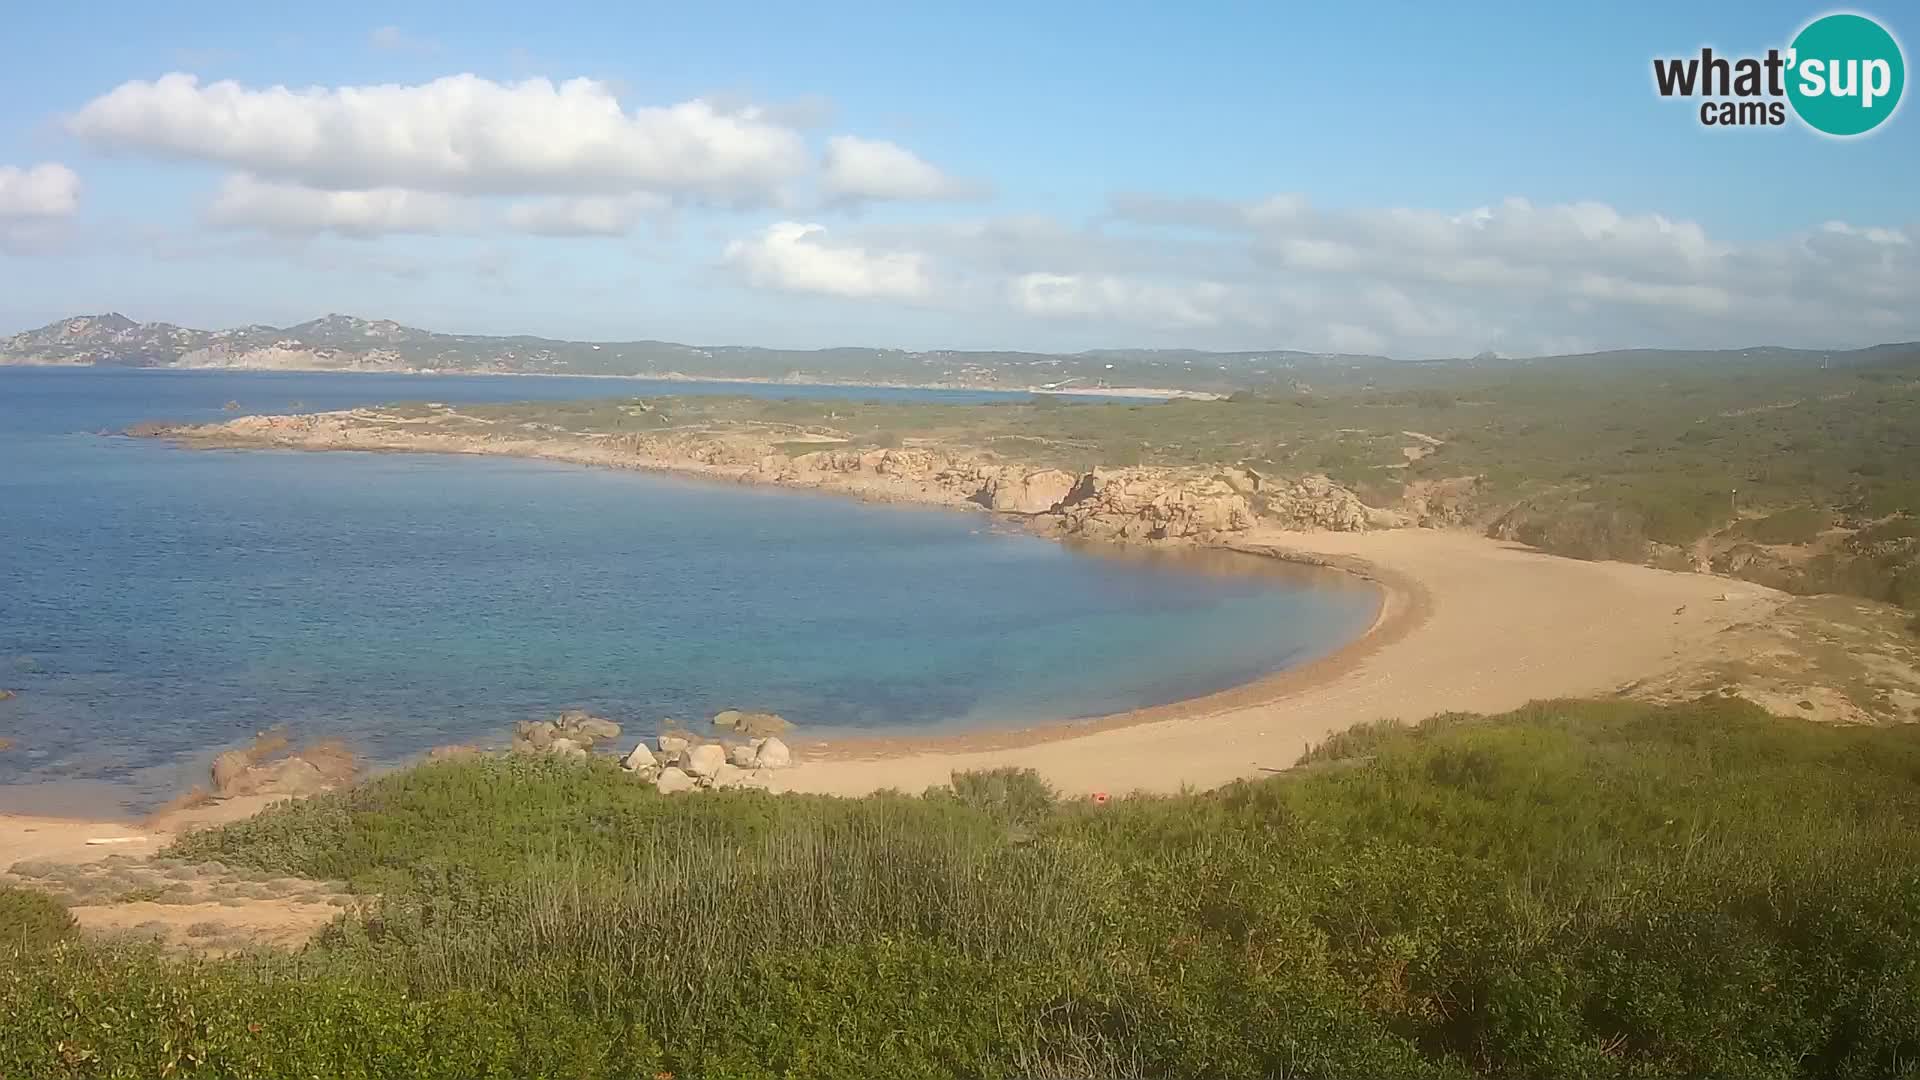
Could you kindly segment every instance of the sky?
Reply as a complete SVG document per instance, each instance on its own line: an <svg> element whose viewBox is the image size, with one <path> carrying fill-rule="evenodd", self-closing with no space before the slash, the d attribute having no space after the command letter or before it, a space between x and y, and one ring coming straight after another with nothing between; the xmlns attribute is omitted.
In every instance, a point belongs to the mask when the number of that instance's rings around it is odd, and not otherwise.
<svg viewBox="0 0 1920 1080"><path fill-rule="evenodd" d="M1545 7L1529 3L806 5L359 4L20 4L6 14L9 64L0 69L0 334L103 310L193 326L285 325L337 311L453 332L787 347L1293 349L1417 356L1554 353L1629 347L1853 346L1920 339L1920 118L1909 104L1869 136L1833 140L1802 126L1708 129L1693 102L1660 99L1650 73L1654 57L1764 54L1829 7L1750 0ZM1861 8L1905 42L1920 41L1920 8Z"/></svg>

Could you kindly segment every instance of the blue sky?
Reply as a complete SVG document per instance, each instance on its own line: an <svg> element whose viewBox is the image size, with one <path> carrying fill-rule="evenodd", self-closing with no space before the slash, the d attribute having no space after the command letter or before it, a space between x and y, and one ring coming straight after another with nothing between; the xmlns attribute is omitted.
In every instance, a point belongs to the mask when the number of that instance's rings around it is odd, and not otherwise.
<svg viewBox="0 0 1920 1080"><path fill-rule="evenodd" d="M1653 94L1651 58L1780 47L1823 6L1728 2L1553 10L1530 4L1216 5L733 6L445 5L38 5L9 15L12 63L0 83L0 333L104 308L187 324L288 323L335 309L449 330L804 346L838 344L1069 349L1130 344L1382 351L1403 355L1660 345L1855 344L1920 337L1919 130L1909 108L1866 139L1830 140L1800 127L1707 130L1692 105ZM1905 39L1915 31L1891 8L1863 8Z"/></svg>

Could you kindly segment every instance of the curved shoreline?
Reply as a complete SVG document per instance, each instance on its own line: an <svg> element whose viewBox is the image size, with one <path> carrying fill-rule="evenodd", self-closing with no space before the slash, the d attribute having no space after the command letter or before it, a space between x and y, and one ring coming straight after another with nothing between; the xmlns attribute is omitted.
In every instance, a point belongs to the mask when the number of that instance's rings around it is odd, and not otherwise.
<svg viewBox="0 0 1920 1080"><path fill-rule="evenodd" d="M1034 768L1064 793L1200 789L1290 767L1307 747L1344 728L1384 718L1416 719L1446 711L1501 712L1540 698L1600 695L1675 667L1722 629L1763 616L1783 599L1772 590L1704 575L1657 570L1633 564L1572 561L1469 533L1422 529L1304 533L1258 526L1205 541L1102 545L1114 550L1165 548L1226 551L1339 571L1369 582L1381 598L1371 627L1322 657L1229 688L1162 705L1000 731L939 734L794 740L800 761L775 777L774 790L856 795L889 788L916 790L945 782L954 771L1011 766ZM166 434L189 447L497 455L618 468L850 496L871 501L984 509L907 488L835 483L782 484L732 467L621 458L589 443L540 440L455 441L421 432L390 433L377 444L334 445ZM991 519L1033 524L1026 515L989 512Z"/></svg>
<svg viewBox="0 0 1920 1080"><path fill-rule="evenodd" d="M1239 684L1180 700L1107 714L986 731L831 738L812 741L790 740L813 761L883 760L916 754L1008 751L1143 724L1170 722L1273 701L1335 678L1351 670L1367 658L1401 640L1429 618L1433 599L1418 581L1359 559L1321 556L1274 546L1227 542L1198 546L1348 574L1371 585L1377 598L1373 621L1358 635L1301 664L1273 671Z"/></svg>
<svg viewBox="0 0 1920 1080"><path fill-rule="evenodd" d="M1710 576L1566 559L1471 534L1433 530L1390 530L1367 533L1295 533L1257 529L1230 546L1360 573L1380 583L1403 606L1383 613L1372 632L1325 660L1206 697L1080 725L1039 728L1034 738L925 747L902 742L884 756L856 757L833 753L806 759L777 781L777 789L853 796L892 787L910 792L945 782L953 772L1011 766L1034 769L1062 793L1168 793L1213 787L1291 768L1305 750L1340 730L1379 720L1414 721L1443 712L1504 712L1540 699L1612 695L1638 680L1686 666L1728 628L1766 618L1784 599L1783 593Z"/></svg>
<svg viewBox="0 0 1920 1080"><path fill-rule="evenodd" d="M643 457L616 452L590 438L501 438L418 430L361 431L349 442L338 432L237 432L231 423L156 429L140 436L162 438L185 448L494 456L659 474L694 480L836 496L891 505L985 513L991 521L1062 542L1117 552L1149 550L1232 553L1345 574L1368 584L1376 593L1375 617L1366 630L1303 663L1264 674L1242 683L1170 702L1111 713L985 731L837 737L792 740L799 751L816 760L877 760L918 754L1004 751L1136 725L1175 720L1268 701L1335 677L1405 635L1427 617L1432 598L1417 580L1357 557L1316 553L1293 546L1248 542L1246 532L1148 542L1103 540L1061 535L1038 527L1046 516L994 510L944 489L889 482L889 477L828 473L801 482L744 466L677 458Z"/></svg>

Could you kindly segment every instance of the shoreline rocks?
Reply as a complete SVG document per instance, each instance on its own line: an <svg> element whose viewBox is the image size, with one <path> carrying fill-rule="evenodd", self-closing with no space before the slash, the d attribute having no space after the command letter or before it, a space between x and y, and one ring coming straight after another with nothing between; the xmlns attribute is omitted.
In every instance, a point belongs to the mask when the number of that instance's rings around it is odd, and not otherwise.
<svg viewBox="0 0 1920 1080"><path fill-rule="evenodd" d="M288 744L281 736L261 736L247 749L225 751L214 758L209 771L211 794L215 799L254 795L280 795L299 797L320 793L351 782L360 772L356 757L344 744L330 740L312 744L296 752L282 754Z"/></svg>
<svg viewBox="0 0 1920 1080"><path fill-rule="evenodd" d="M735 735L749 739L769 737L786 733L793 725L778 714L767 712L747 712L739 710L725 710L712 717L712 724L717 728L732 731Z"/></svg>
<svg viewBox="0 0 1920 1080"><path fill-rule="evenodd" d="M657 750L641 740L622 760L622 767L640 781L652 783L663 795L693 790L716 790L767 786L772 771L791 767L794 758L786 743L776 736L755 736L744 743L702 740L679 732L662 732L654 741ZM730 710L716 718L717 726L739 725L742 717L779 717L772 714Z"/></svg>
<svg viewBox="0 0 1920 1080"><path fill-rule="evenodd" d="M573 757L585 757L597 743L617 739L622 729L618 723L581 710L562 711L553 721L520 721L515 725L512 750L522 753L545 753Z"/></svg>
<svg viewBox="0 0 1920 1080"><path fill-rule="evenodd" d="M696 785L692 776L677 767L669 766L661 770L655 782L656 788L661 794L674 794L693 790Z"/></svg>

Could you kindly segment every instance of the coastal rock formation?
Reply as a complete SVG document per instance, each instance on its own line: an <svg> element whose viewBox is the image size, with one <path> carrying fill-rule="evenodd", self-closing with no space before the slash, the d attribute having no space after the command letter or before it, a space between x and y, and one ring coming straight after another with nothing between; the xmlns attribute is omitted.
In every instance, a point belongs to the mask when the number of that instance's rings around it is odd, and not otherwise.
<svg viewBox="0 0 1920 1080"><path fill-rule="evenodd" d="M285 739L276 736L259 738L249 749L223 752L215 758L210 769L211 793L217 798L257 795L305 796L332 789L352 781L359 771L357 759L344 745L336 742L317 743L283 757L274 757L286 747Z"/></svg>
<svg viewBox="0 0 1920 1080"><path fill-rule="evenodd" d="M689 774L703 779L713 777L727 762L727 750L718 744L704 744L690 749L685 756L684 768Z"/></svg>
<svg viewBox="0 0 1920 1080"><path fill-rule="evenodd" d="M736 735L749 738L761 738L781 734L791 729L792 724L778 714L766 712L747 712L739 710L725 710L712 717L714 727L732 731Z"/></svg>
<svg viewBox="0 0 1920 1080"><path fill-rule="evenodd" d="M622 730L618 723L591 714L583 710L563 711L554 721L522 721L516 724L513 745L514 751L528 753L549 753L577 757L584 756L594 748L595 744L617 738Z"/></svg>
<svg viewBox="0 0 1920 1080"><path fill-rule="evenodd" d="M1436 480L1413 480L1406 485L1399 505L1414 524L1432 527L1454 527L1468 524L1477 516L1480 478L1476 476L1462 476Z"/></svg>
<svg viewBox="0 0 1920 1080"><path fill-rule="evenodd" d="M583 736L589 743L616 738L621 734L621 726L613 721L593 715L583 710L568 710L561 713L555 722L558 729L578 742Z"/></svg>
<svg viewBox="0 0 1920 1080"><path fill-rule="evenodd" d="M1271 481L1257 477L1257 499L1264 517L1288 529L1358 532L1378 527L1391 527L1403 523L1391 512L1369 508L1352 492L1321 474Z"/></svg>
<svg viewBox="0 0 1920 1080"><path fill-rule="evenodd" d="M292 447L305 449L416 450L514 455L606 466L689 472L741 481L811 488L869 498L957 507L976 506L1028 517L1058 535L1117 541L1205 541L1250 529L1262 519L1287 528L1354 531L1407 524L1406 516L1368 507L1351 491L1318 474L1279 480L1239 466L1098 468L1082 474L923 446L864 449L826 447L790 455L793 442L833 441L813 434L795 440L764 429L603 434L566 431L545 423L498 427L442 408L429 417L368 409L308 415L240 417L222 424L134 429L131 434L177 438L199 445Z"/></svg>
<svg viewBox="0 0 1920 1080"><path fill-rule="evenodd" d="M1759 544L1742 542L1711 556L1710 566L1713 572L1733 576L1789 591L1801 583L1805 571L1791 560Z"/></svg>
<svg viewBox="0 0 1920 1080"><path fill-rule="evenodd" d="M1026 470L1016 466L986 466L981 468L982 485L975 499L990 509L1000 512L1034 515L1047 513L1056 509L1076 487L1077 477L1059 469Z"/></svg>
<svg viewBox="0 0 1920 1080"><path fill-rule="evenodd" d="M640 742L624 760L622 765L639 780L652 782L664 793L698 790L767 786L770 771L791 766L793 755L785 743L777 737L756 737L745 743L699 741L681 734L666 734L659 737L659 752ZM730 710L720 716L736 724L741 717L774 715Z"/></svg>
<svg viewBox="0 0 1920 1080"><path fill-rule="evenodd" d="M1248 500L1223 479L1202 471L1153 468L1111 469L1096 469L1081 477L1055 514L1059 533L1092 539L1121 540L1201 539L1252 528L1256 517Z"/></svg>
<svg viewBox="0 0 1920 1080"><path fill-rule="evenodd" d="M754 758L755 767L761 769L775 769L789 767L792 763L791 752L785 743L777 737L770 737L758 746Z"/></svg>
<svg viewBox="0 0 1920 1080"><path fill-rule="evenodd" d="M210 781L215 795L225 795L233 793L238 784L239 779L253 767L253 762L246 750L225 751L215 757L210 768Z"/></svg>

